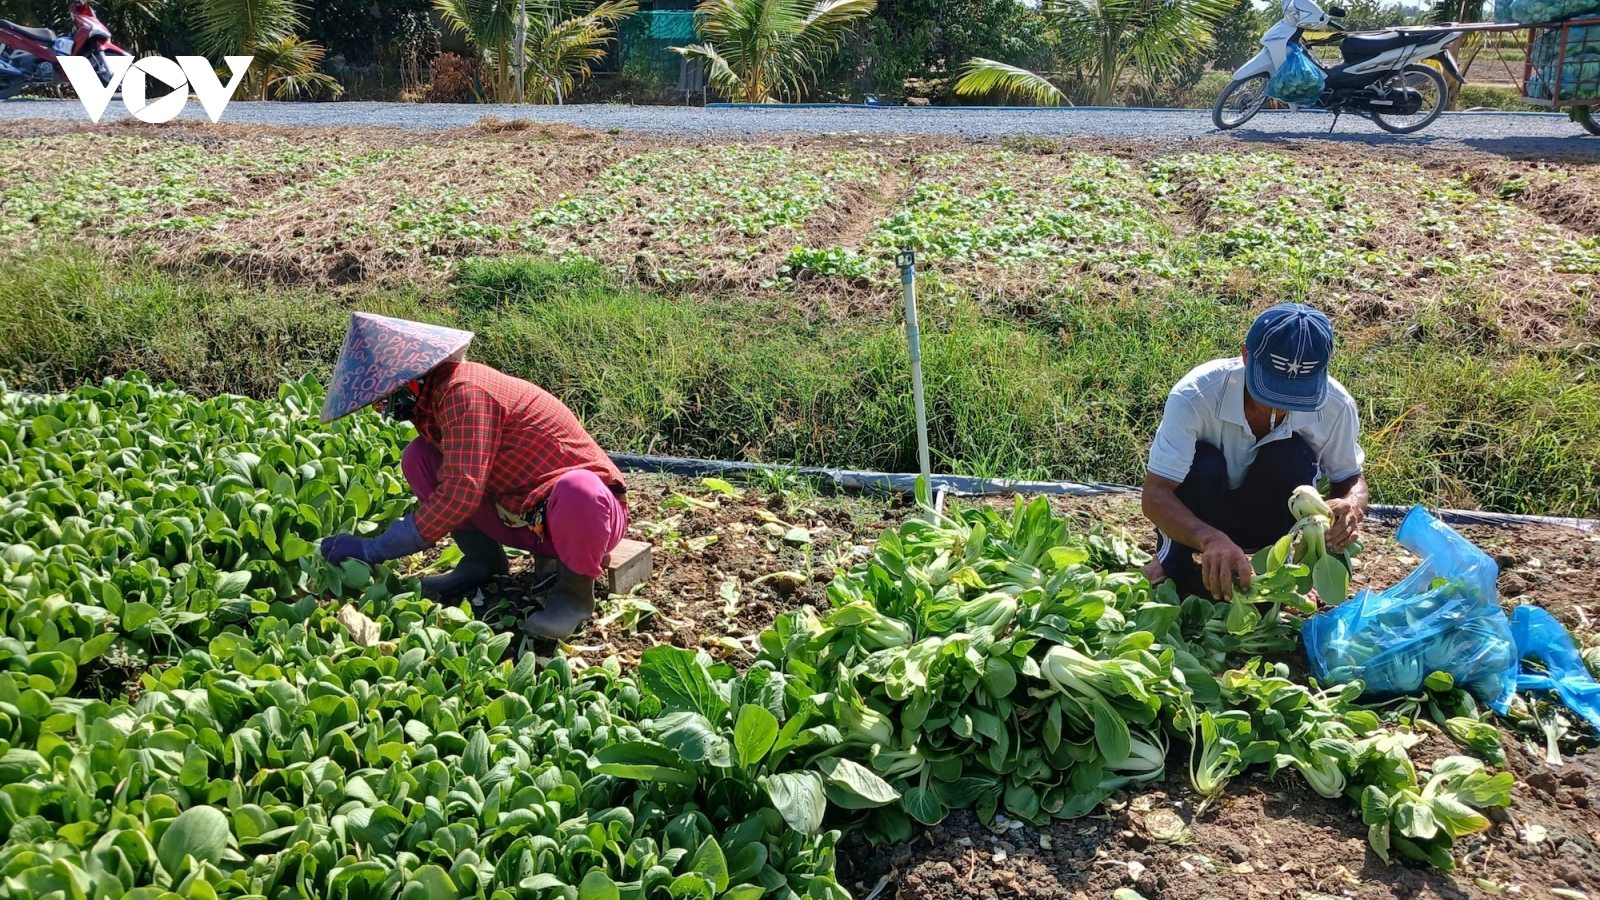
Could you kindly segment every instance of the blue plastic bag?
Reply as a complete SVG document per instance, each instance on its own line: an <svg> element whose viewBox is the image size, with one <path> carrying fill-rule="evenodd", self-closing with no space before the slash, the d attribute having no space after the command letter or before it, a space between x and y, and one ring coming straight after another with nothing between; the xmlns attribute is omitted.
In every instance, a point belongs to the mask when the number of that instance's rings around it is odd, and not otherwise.
<svg viewBox="0 0 1600 900"><path fill-rule="evenodd" d="M1290 43L1287 58L1276 74L1270 80L1267 87L1269 96L1284 102L1298 105L1312 103L1320 97L1326 86L1326 80L1322 70L1297 43Z"/></svg>
<svg viewBox="0 0 1600 900"><path fill-rule="evenodd" d="M1421 564L1404 580L1384 592L1362 591L1345 603L1310 618L1301 627L1313 674L1323 684L1340 684L1359 679L1365 683L1367 696L1381 697L1418 693L1428 675L1437 670L1451 674L1456 684L1499 711L1505 711L1515 691L1518 657L1510 626L1496 598L1498 568L1493 559L1417 505L1410 511L1396 534L1396 541L1421 559Z"/></svg>
<svg viewBox="0 0 1600 900"><path fill-rule="evenodd" d="M1581 716L1596 728L1600 730L1600 687L1590 674L1566 629L1547 611L1541 608L1524 605L1514 609L1510 621L1519 659L1534 657L1542 662L1548 674L1524 671L1518 676L1517 689L1525 691L1534 690L1555 691L1568 708Z"/></svg>

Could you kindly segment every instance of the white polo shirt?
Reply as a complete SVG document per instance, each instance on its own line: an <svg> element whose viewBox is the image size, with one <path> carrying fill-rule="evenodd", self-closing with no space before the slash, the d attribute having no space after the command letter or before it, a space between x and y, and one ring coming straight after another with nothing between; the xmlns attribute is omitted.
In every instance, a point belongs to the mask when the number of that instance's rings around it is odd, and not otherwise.
<svg viewBox="0 0 1600 900"><path fill-rule="evenodd" d="M1258 441L1247 423L1244 407L1246 375L1242 358L1212 360L1190 371L1171 391L1149 455L1148 472L1181 484L1192 466L1196 442L1203 441L1220 448L1227 462L1230 489L1239 487L1261 446L1298 434L1316 454L1320 473L1333 484L1362 473L1365 454L1359 444L1359 415L1354 399L1342 385L1330 377L1326 405L1318 412L1291 412L1266 436Z"/></svg>

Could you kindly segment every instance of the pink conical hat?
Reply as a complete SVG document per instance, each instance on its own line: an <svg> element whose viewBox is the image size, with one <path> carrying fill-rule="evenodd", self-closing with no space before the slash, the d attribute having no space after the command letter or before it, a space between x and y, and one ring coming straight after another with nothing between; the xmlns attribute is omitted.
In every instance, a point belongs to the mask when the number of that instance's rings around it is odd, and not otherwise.
<svg viewBox="0 0 1600 900"><path fill-rule="evenodd" d="M320 415L322 423L331 422L384 398L411 380L418 378L445 361L460 359L474 336L472 332L364 313L354 312Z"/></svg>

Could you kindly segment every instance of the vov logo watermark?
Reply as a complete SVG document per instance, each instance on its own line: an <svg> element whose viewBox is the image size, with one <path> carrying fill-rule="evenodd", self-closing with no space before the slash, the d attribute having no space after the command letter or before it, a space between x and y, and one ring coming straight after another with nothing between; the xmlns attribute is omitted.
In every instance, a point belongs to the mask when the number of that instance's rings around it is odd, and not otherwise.
<svg viewBox="0 0 1600 900"><path fill-rule="evenodd" d="M254 58L250 56L224 56L231 73L231 81L223 86L211 64L201 56L180 56L175 60L153 56L134 61L131 56L106 56L104 60L112 76L109 84L103 84L89 60L79 56L62 56L59 63L93 123L98 123L119 87L125 107L135 117L148 123L164 123L176 117L185 108L190 90L196 95L210 120L216 124ZM147 101L146 77L154 78L175 89L171 93Z"/></svg>

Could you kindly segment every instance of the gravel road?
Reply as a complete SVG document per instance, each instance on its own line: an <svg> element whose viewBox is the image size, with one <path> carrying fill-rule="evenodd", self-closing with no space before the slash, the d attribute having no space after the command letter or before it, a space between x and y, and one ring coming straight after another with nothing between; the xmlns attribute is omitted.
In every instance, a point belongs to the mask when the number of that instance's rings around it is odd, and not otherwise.
<svg viewBox="0 0 1600 900"><path fill-rule="evenodd" d="M1183 141L1218 136L1206 111L1189 110L983 109L935 108L749 108L641 107L617 105L543 106L412 104L365 102L326 103L238 102L228 105L223 123L302 126L383 126L416 129L445 129L470 125L486 116L607 129L681 135L711 134L838 133L925 135L983 138L1022 134L1058 137L1100 137ZM1578 155L1600 159L1600 138L1588 136L1564 114L1449 113L1423 134L1406 137L1391 136L1365 120L1345 116L1331 134L1328 113L1268 113L1231 135L1242 141L1313 139L1475 150L1518 156ZM0 122L33 119L88 121L77 101L15 100L0 102ZM198 103L190 101L183 118L204 120ZM128 115L120 103L113 103L102 121Z"/></svg>

